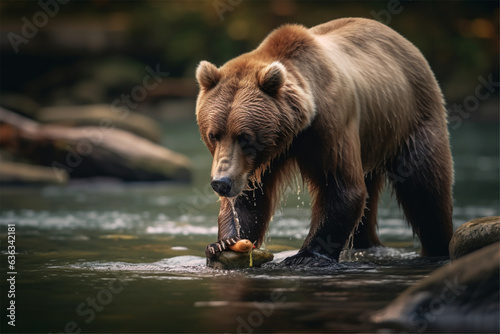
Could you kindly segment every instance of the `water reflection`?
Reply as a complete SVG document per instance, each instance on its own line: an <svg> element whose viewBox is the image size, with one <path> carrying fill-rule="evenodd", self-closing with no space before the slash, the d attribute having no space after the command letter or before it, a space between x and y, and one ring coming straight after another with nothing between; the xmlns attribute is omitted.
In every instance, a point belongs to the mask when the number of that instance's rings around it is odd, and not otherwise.
<svg viewBox="0 0 500 334"><path fill-rule="evenodd" d="M307 234L310 215L307 194L292 192L271 223L266 245L275 255L274 261L260 268L234 271L215 270L205 267L204 248L216 238L218 206L216 198L200 201L195 194L203 194L210 159L199 159L207 164L197 166L194 185L95 183L72 184L67 187L21 188L1 188L0 227L16 223L17 266L18 270L17 297L19 322L15 329L21 332L65 332L67 323L73 322L84 332L370 332L377 331L366 320L368 314L385 306L403 290L445 262L424 260L418 256L419 246L393 200L386 194L379 207L379 234L383 242L390 247L343 252L340 265L324 268L287 268L278 264L285 258L295 253ZM452 136L456 169L454 220L455 227L472 218L498 214L498 127L464 125L460 129L460 136ZM106 303L89 323L89 315L81 316L77 311L79 305L99 296ZM106 300L108 285L118 279L126 283L122 290ZM195 124L190 131L181 130L181 135L170 129L171 136L198 136ZM0 280L1 291L6 291L6 277L3 271ZM5 264L7 255L3 247L0 261ZM9 330L2 321L2 332ZM0 302L2 308L6 306L4 297ZM198 155L206 149L201 146Z"/></svg>

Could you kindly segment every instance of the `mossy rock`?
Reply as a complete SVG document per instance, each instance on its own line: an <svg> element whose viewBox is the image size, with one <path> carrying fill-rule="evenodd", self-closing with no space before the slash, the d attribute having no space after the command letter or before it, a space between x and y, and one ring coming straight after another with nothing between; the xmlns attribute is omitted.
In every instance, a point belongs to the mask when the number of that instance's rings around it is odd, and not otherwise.
<svg viewBox="0 0 500 334"><path fill-rule="evenodd" d="M449 248L450 254L450 258L454 260L494 243L500 241L500 216L495 216L493 217L487 217L475 219L460 226L455 232L450 242Z"/></svg>
<svg viewBox="0 0 500 334"><path fill-rule="evenodd" d="M252 267L258 267L265 263L273 260L274 255L268 251L258 249L254 249L251 253L244 253L236 252L229 250L219 253L210 258L207 258L207 266L216 269L242 269ZM252 261L249 260L251 256Z"/></svg>

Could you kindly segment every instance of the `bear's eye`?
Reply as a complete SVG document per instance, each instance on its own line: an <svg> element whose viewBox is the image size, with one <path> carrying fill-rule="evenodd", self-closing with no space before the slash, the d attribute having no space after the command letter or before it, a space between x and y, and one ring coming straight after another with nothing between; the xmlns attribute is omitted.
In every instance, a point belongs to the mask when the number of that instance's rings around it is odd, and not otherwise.
<svg viewBox="0 0 500 334"><path fill-rule="evenodd" d="M253 143L253 138L250 134L246 133L243 133L239 135L237 139L238 141L238 143L242 149L247 149L251 147Z"/></svg>
<svg viewBox="0 0 500 334"><path fill-rule="evenodd" d="M218 136L215 134L211 132L211 133L208 134L209 141L213 143L214 142L218 140Z"/></svg>

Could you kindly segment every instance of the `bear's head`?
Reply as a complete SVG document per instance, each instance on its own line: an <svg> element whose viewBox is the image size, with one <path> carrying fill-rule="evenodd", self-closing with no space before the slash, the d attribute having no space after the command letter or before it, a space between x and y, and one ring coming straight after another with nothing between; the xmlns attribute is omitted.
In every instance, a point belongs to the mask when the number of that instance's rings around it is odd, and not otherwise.
<svg viewBox="0 0 500 334"><path fill-rule="evenodd" d="M196 110L197 120L201 136L213 157L211 173L213 189L221 196L234 197L256 185L261 181L261 177L275 157L285 153L298 133L310 125L315 113L315 106L307 83L294 68L286 67L282 62L276 61L265 62L252 60L247 54L230 61L220 68L203 60L197 68L196 77L200 87Z"/></svg>

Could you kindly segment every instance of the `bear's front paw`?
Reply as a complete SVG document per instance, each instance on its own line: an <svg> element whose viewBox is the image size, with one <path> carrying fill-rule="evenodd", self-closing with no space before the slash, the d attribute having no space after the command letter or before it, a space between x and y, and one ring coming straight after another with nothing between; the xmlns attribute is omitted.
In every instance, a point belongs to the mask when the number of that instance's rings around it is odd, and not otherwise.
<svg viewBox="0 0 500 334"><path fill-rule="evenodd" d="M235 236L230 238L220 240L215 243L214 243L207 245L205 252L207 257L211 258L212 257L216 254L228 249L228 246L234 245L236 243L240 240L240 238Z"/></svg>
<svg viewBox="0 0 500 334"><path fill-rule="evenodd" d="M310 251L300 251L295 255L287 258L281 263L287 266L294 267L298 266L311 267L326 267L339 264L337 263L339 262L332 258L330 258L324 255L308 252Z"/></svg>

